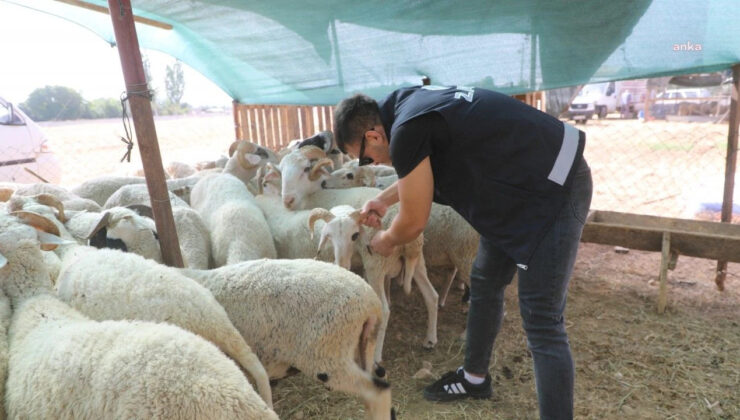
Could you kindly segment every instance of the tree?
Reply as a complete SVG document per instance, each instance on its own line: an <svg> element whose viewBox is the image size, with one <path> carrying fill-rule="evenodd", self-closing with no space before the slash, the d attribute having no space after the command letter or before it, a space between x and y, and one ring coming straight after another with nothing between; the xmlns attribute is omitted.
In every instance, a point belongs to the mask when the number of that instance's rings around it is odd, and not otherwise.
<svg viewBox="0 0 740 420"><path fill-rule="evenodd" d="M80 93L71 88L62 86L46 86L43 88L35 89L26 101L19 105L33 120L39 121L80 119L86 112L86 107L83 99Z"/></svg>
<svg viewBox="0 0 740 420"><path fill-rule="evenodd" d="M147 55L142 54L142 62L146 80L148 86L151 92L152 98L152 102L155 103L156 101L156 92L151 85L152 81L151 70L151 65Z"/></svg>
<svg viewBox="0 0 740 420"><path fill-rule="evenodd" d="M87 111L85 117L94 119L99 118L109 118L120 117L122 113L121 101L113 98L99 98L89 102Z"/></svg>
<svg viewBox="0 0 740 420"><path fill-rule="evenodd" d="M180 61L176 60L173 66L167 66L166 71L165 85L168 99L173 104L179 105L183 95L185 85L183 68Z"/></svg>

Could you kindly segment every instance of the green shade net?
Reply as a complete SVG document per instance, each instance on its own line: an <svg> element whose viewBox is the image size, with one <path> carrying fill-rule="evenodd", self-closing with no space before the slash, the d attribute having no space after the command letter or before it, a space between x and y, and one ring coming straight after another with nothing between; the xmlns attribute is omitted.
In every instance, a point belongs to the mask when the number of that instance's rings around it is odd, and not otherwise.
<svg viewBox="0 0 740 420"><path fill-rule="evenodd" d="M173 25L172 31L136 23L140 46L168 53L202 73L238 102L254 104L332 104L357 91L381 98L397 87L420 84L422 76L429 76L433 84L480 86L511 94L604 81L721 70L740 61L740 4L735 0L487 0L445 1L297 0L132 0L134 14ZM109 42L115 43L110 16L54 0L0 0L39 10L85 26ZM108 1L90 0L86 3L107 7Z"/></svg>

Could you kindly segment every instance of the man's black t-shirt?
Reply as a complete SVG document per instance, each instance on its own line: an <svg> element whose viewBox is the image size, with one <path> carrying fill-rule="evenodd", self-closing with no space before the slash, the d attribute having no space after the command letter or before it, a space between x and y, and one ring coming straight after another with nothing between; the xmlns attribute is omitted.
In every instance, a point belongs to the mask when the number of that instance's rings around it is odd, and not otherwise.
<svg viewBox="0 0 740 420"><path fill-rule="evenodd" d="M586 136L575 128L506 95L480 88L424 86L398 89L379 103L381 120L390 141L391 160L400 178L404 177L429 155L434 181L434 202L451 206L480 233L510 255L517 263L526 264L537 245L564 204L578 162L582 159Z"/></svg>
<svg viewBox="0 0 740 420"><path fill-rule="evenodd" d="M440 165L436 164L439 157L446 153L451 144L448 125L439 113L433 112L413 119L399 127L390 143L390 152L392 163L400 179L405 177L428 156L432 162L432 171L439 170ZM444 205L448 203L440 194L436 184L436 178L441 178L438 173L435 177L435 188L434 201Z"/></svg>

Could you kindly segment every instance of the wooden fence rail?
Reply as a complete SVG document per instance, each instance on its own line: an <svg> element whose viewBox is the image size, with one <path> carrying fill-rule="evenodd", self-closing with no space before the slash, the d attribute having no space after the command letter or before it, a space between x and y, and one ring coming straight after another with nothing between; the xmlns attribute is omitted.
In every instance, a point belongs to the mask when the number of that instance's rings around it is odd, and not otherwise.
<svg viewBox="0 0 740 420"><path fill-rule="evenodd" d="M274 150L279 150L288 145L291 140L308 138L320 131L331 131L333 124L333 106L303 106L281 105L248 105L234 102L234 116L236 135L236 139L246 139Z"/></svg>

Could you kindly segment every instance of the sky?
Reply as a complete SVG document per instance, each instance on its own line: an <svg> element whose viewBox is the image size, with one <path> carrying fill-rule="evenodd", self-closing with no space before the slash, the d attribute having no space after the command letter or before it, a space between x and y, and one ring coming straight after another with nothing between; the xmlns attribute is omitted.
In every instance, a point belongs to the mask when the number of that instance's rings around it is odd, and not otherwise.
<svg viewBox="0 0 740 420"><path fill-rule="evenodd" d="M12 4L0 1L0 97L16 103L24 102L34 89L57 85L69 87L79 91L84 99L111 98L119 99L125 88L118 50L90 31L63 19ZM182 101L193 106L222 106L231 107L231 98L221 89L199 73L183 63L185 82L185 90ZM167 54L145 49L141 52L149 59L152 79L151 85L158 93L159 101L167 97L164 85L166 66L174 64L175 59Z"/></svg>

